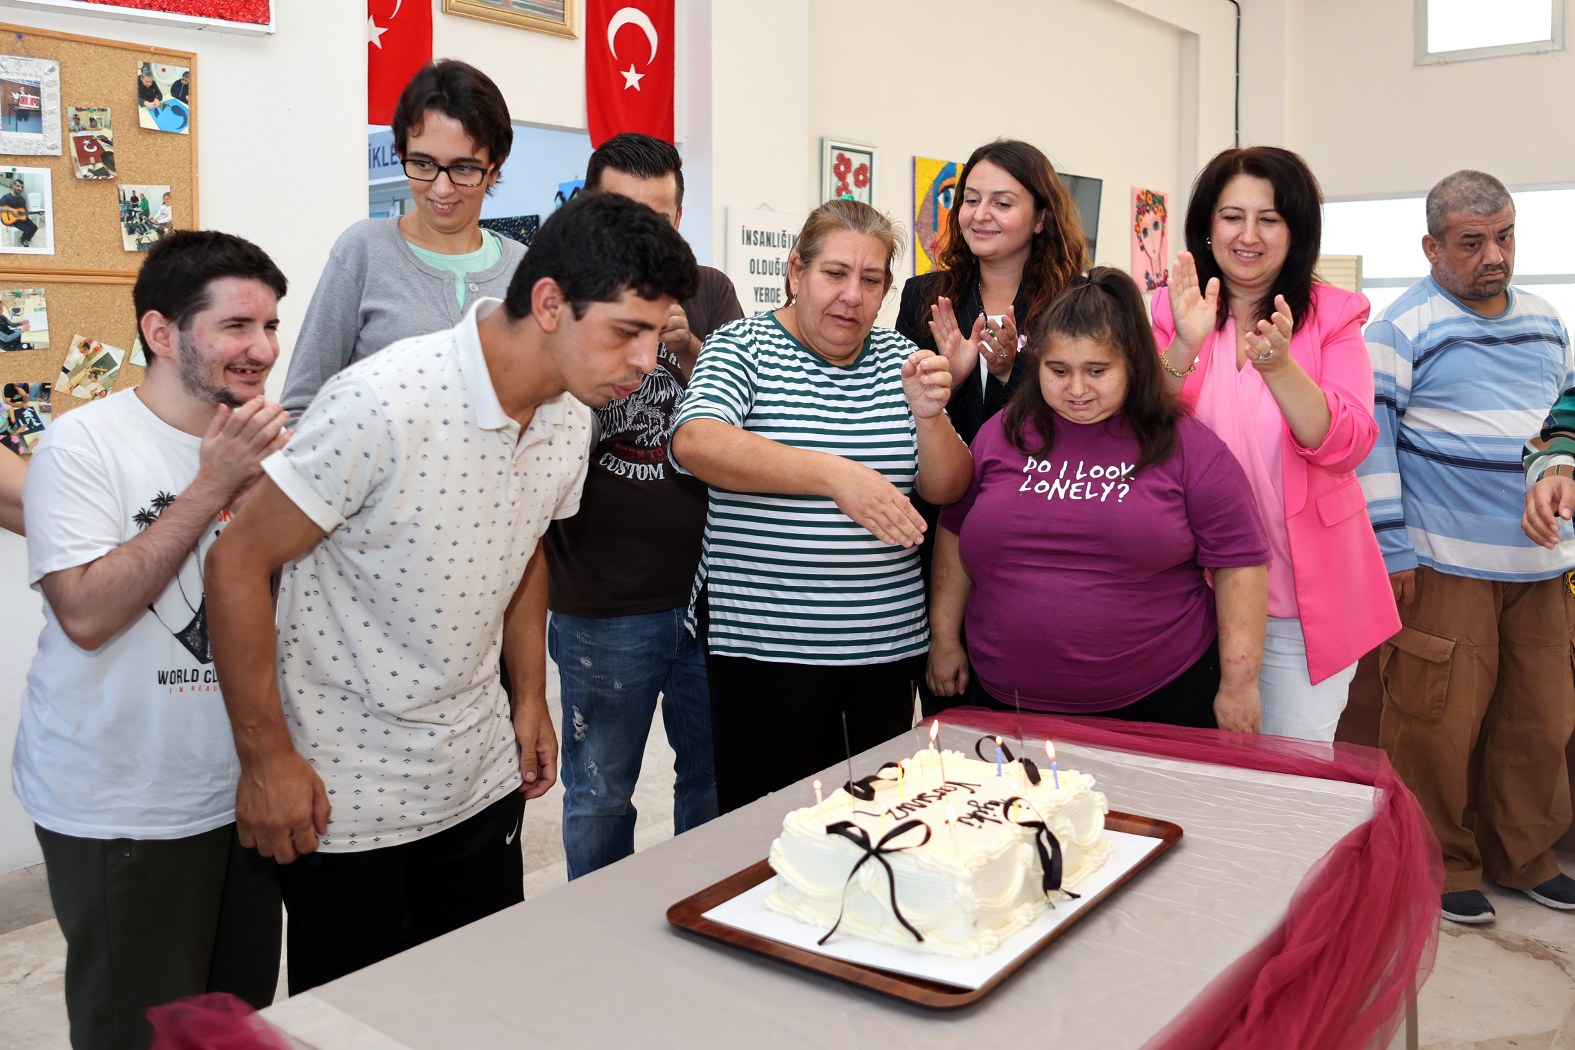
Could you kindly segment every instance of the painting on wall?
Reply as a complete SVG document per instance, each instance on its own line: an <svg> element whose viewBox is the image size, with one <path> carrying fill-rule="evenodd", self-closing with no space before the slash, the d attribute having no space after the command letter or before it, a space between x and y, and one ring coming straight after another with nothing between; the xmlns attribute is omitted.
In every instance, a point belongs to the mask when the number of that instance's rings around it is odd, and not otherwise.
<svg viewBox="0 0 1575 1050"><path fill-rule="evenodd" d="M831 138L822 138L822 201L848 197L873 206L873 196L877 151L873 146L842 142Z"/></svg>
<svg viewBox="0 0 1575 1050"><path fill-rule="evenodd" d="M574 0L444 0L443 11L448 14L539 32L572 39L576 38Z"/></svg>
<svg viewBox="0 0 1575 1050"><path fill-rule="evenodd" d="M914 160L914 211L913 234L915 274L927 273L933 268L945 240L950 213L962 163L916 156Z"/></svg>
<svg viewBox="0 0 1575 1050"><path fill-rule="evenodd" d="M1149 292L1167 286L1169 253L1168 240L1168 213L1166 195L1156 190L1132 187L1132 220L1131 275L1141 288Z"/></svg>

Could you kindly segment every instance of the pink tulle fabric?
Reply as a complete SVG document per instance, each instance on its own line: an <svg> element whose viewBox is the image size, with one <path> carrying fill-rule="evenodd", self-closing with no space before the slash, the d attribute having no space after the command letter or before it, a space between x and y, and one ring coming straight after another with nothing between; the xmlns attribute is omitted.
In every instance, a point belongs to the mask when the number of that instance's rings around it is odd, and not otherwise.
<svg viewBox="0 0 1575 1050"><path fill-rule="evenodd" d="M1370 785L1375 789L1373 820L1344 836L1301 882L1281 927L1212 982L1145 1050L1258 1050L1352 1050L1387 1046L1404 1017L1409 996L1432 968L1436 948L1443 872L1440 848L1418 804L1380 751L1354 745L1313 745L1301 741L1084 717L1074 719L1026 712L1020 717L1023 734L1114 750ZM988 734L1016 735L1019 715L961 707L944 713L946 724L974 727Z"/></svg>
<svg viewBox="0 0 1575 1050"><path fill-rule="evenodd" d="M148 1018L153 1028L152 1050L289 1050L290 1044L260 1018L253 1007L230 993L216 992L181 999L149 1010Z"/></svg>

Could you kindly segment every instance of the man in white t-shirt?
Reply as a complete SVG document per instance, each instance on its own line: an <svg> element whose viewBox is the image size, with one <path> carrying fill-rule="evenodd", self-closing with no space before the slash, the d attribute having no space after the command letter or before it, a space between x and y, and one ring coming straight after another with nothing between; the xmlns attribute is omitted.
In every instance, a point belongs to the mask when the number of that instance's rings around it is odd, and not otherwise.
<svg viewBox="0 0 1575 1050"><path fill-rule="evenodd" d="M32 585L44 594L45 625L30 672L13 763L13 786L38 829L55 913L67 943L65 992L74 1047L146 1047L152 1034L143 1013L151 1006L207 991L230 991L261 1008L271 1002L277 981L281 913L275 863L240 845L233 816L237 762L209 646L201 558L261 473L261 461L284 444L286 413L261 393L277 354L277 302L287 289L285 277L262 250L238 237L208 231L175 233L147 254L132 294L149 365L143 384L64 414L45 431L29 472L24 498Z"/></svg>
<svg viewBox="0 0 1575 1050"><path fill-rule="evenodd" d="M302 416L290 444L264 464L267 478L207 559L215 647L242 767L236 808L243 841L278 859L289 922L288 969L293 995L522 900L520 828L525 800L545 794L555 780L557 749L545 696L546 573L539 543L549 521L577 511L591 434L590 409L634 392L655 363L658 341L673 304L694 294L697 277L693 255L669 222L631 199L604 194L579 198L555 212L538 233L502 301L483 298L450 330L404 340L349 367L326 383ZM281 567L276 652L268 578ZM512 702L498 679L499 655L506 656Z"/></svg>

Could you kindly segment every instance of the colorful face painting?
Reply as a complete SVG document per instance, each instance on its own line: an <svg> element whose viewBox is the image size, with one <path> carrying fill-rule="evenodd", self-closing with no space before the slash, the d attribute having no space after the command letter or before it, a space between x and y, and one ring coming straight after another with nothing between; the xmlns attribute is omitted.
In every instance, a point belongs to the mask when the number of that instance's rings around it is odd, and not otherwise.
<svg viewBox="0 0 1575 1050"><path fill-rule="evenodd" d="M945 241L950 213L961 167L960 163L930 158L914 157L914 196L915 204L914 241L915 274L924 274L932 269Z"/></svg>
<svg viewBox="0 0 1575 1050"><path fill-rule="evenodd" d="M1133 235L1130 273L1139 285L1149 292L1168 285L1168 212L1165 194L1157 191L1133 187L1132 194Z"/></svg>

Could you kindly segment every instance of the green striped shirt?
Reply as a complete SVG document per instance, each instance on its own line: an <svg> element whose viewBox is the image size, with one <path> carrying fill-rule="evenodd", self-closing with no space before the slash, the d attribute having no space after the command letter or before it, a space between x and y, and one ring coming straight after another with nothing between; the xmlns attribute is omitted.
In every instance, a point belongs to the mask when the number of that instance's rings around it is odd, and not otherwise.
<svg viewBox="0 0 1575 1050"><path fill-rule="evenodd" d="M842 513L830 497L736 492L712 487L694 596L709 581L709 646L715 654L774 662L856 665L889 662L926 651L929 636L917 550L886 544ZM900 369L915 347L895 331L875 328L854 361L842 367L823 360L794 339L769 313L724 325L707 339L674 426L696 419L716 419L785 445L837 455L875 469L906 495L912 490L917 468L917 428L903 393ZM692 599L689 624L696 623Z"/></svg>

